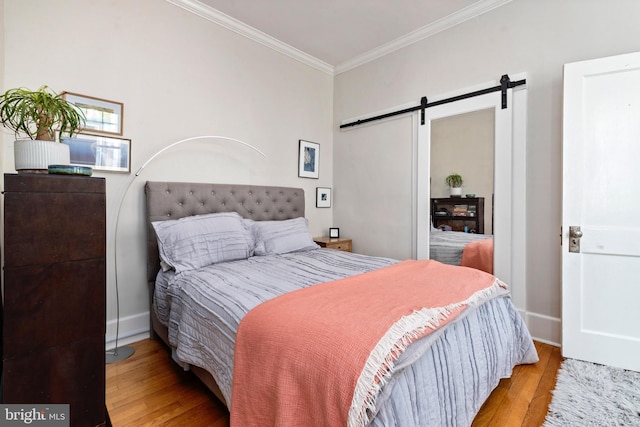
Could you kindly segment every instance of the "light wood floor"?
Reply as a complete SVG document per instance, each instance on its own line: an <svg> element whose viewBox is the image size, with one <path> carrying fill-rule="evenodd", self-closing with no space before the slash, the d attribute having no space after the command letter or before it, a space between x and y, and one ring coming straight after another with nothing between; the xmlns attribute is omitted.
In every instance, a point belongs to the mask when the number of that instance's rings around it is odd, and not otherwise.
<svg viewBox="0 0 640 427"><path fill-rule="evenodd" d="M168 349L160 341L144 340L132 345L137 350L131 358L106 366L106 392L107 408L114 427L136 426L194 426L229 427L229 414L225 406L217 400L213 394L206 389L192 373L182 371L171 359ZM492 426L508 427L513 426L539 426L543 423L551 397L550 391L555 387L556 374L562 360L559 348L536 342L540 361L534 365L525 365L516 367L511 378L502 380L480 411L472 425L477 427Z"/></svg>

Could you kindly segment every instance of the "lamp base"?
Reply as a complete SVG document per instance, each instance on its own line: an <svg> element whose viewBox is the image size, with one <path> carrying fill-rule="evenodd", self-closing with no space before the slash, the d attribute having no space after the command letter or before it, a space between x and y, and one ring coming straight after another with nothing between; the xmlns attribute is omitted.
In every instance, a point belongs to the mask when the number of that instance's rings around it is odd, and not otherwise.
<svg viewBox="0 0 640 427"><path fill-rule="evenodd" d="M105 360L106 364L115 363L128 358L134 354L135 350L133 347L126 346L124 347L118 347L112 350L107 351L105 356Z"/></svg>

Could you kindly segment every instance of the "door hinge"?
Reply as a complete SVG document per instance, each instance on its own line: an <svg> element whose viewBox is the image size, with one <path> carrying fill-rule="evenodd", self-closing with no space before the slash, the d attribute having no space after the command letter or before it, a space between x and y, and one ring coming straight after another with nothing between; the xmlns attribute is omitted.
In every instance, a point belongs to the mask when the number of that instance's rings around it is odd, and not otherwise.
<svg viewBox="0 0 640 427"><path fill-rule="evenodd" d="M563 243L563 228L561 225L560 232L560 236L559 234L560 240L560 244L562 247Z"/></svg>

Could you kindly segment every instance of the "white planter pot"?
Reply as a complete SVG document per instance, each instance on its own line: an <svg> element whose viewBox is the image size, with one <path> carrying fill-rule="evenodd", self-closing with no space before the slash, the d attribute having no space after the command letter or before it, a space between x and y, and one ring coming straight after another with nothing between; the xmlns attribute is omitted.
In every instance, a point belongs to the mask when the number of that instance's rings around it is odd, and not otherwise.
<svg viewBox="0 0 640 427"><path fill-rule="evenodd" d="M26 140L17 140L14 144L14 153L15 167L16 171L24 173L46 173L49 165L68 165L70 162L70 153L69 146L65 144L52 141Z"/></svg>
<svg viewBox="0 0 640 427"><path fill-rule="evenodd" d="M456 197L460 197L462 194L462 187L450 187L450 195Z"/></svg>

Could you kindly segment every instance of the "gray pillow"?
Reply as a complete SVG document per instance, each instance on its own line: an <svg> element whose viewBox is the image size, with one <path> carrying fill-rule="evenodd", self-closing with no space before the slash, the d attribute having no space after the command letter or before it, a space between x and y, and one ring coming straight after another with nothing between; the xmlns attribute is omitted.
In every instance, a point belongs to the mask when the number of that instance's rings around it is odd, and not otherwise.
<svg viewBox="0 0 640 427"><path fill-rule="evenodd" d="M252 253L252 240L250 225L244 223L240 215L234 212L199 215L187 217L176 220L156 221L152 223L156 232L160 257L164 268L169 267L174 269L178 273L199 268L221 262L248 258Z"/></svg>
<svg viewBox="0 0 640 427"><path fill-rule="evenodd" d="M313 240L308 230L308 224L306 218L302 217L292 219L277 221L253 221L253 231L255 242L255 255L269 255L316 249L320 247Z"/></svg>

